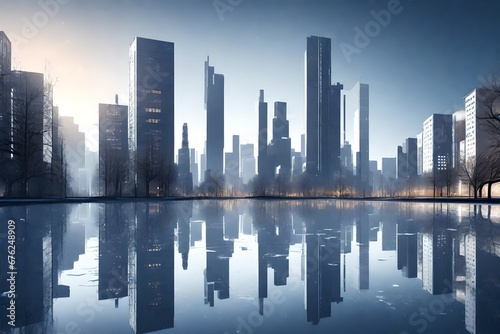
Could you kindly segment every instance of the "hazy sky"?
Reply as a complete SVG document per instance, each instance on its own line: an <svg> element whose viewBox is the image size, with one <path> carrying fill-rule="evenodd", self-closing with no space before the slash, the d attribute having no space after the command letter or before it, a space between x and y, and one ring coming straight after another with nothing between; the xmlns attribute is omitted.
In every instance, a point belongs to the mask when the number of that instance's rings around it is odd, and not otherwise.
<svg viewBox="0 0 500 334"><path fill-rule="evenodd" d="M114 94L119 94L121 104L128 104L128 49L135 36L175 42L175 127L176 149L181 144L182 123L188 122L190 146L201 150L206 136L205 113L203 103L204 60L208 54L216 72L225 75L225 150L230 151L232 134L241 134L240 143L256 142L258 121L256 107L259 89L264 89L271 120L274 101L287 101L293 147L300 151L300 135L305 130L304 84L304 56L307 36L314 35L332 38L332 82L341 82L348 90L359 80L370 85L370 159L395 156L397 144L421 131L422 123L431 113L448 113L463 108L463 96L482 82L480 78L498 70L500 55L500 37L498 26L500 2L468 0L419 0L363 1L341 0L318 1L304 0L164 0L153 1L111 0L32 0L28 1L2 0L0 4L0 30L4 30L13 43L13 66L22 70L43 72L48 62L52 77L56 78L55 101L63 115L74 115L84 130L92 131L88 137L88 144L95 149L97 141L96 130L98 103L114 103ZM387 10L389 5L395 13L383 25L377 24L371 11ZM357 29L370 32L369 41L355 40ZM347 57L342 50L347 44L358 48Z"/></svg>

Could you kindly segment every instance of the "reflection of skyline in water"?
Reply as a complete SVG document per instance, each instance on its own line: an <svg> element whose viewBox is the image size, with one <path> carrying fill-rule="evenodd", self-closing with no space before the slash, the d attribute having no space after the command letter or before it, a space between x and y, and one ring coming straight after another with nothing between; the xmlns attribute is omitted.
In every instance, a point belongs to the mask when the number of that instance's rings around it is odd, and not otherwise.
<svg viewBox="0 0 500 334"><path fill-rule="evenodd" d="M401 316L401 330L414 331L424 328L438 328L446 323L445 314L462 321L455 324L457 332L488 333L499 324L500 301L500 225L482 217L488 215L487 207L461 206L438 204L413 204L318 201L288 202L245 201L159 202L96 204L75 206L57 205L0 208L0 220L16 220L18 285L16 325L29 331L41 330L48 333L61 329L60 314L69 313L63 319L75 319L75 325L85 333L102 311L123 319L115 332L129 331L143 334L159 330L181 331L186 315L185 308L192 309L191 315L202 314L213 317L214 322L229 307L240 316L252 313L252 304L263 323L280 316L279 308L292 308L300 321L319 326L328 319L338 319L353 305L360 309L375 294L380 295L380 268L393 254L394 264L391 269L410 282L419 281L420 290L411 291L409 299L429 300L408 306L409 313ZM96 270L86 278L94 292L93 301L81 308L83 286L72 273L82 269L93 238L98 245L95 260ZM299 305L277 305L272 292L302 293L303 308ZM200 278L203 286L202 296L181 301L175 297ZM240 326L236 316L225 320L222 330L235 331ZM254 292L248 297L241 297L242 281L248 281ZM407 318L421 306L429 308L428 319L418 316ZM7 291L6 271L1 269L0 291ZM177 271L185 271L193 278L186 282L177 280ZM258 331L261 322L243 317L249 327ZM237 261L246 253L256 260L243 264ZM6 268L6 255L2 253L0 268ZM6 238L0 238L2 252L6 251ZM2 313L1 330L8 330ZM292 256L292 248L300 252L300 257ZM200 246L204 249L204 260L200 258ZM376 297L384 302L392 296ZM7 232L3 224L0 236ZM245 304L245 298L256 302ZM302 282L297 290L295 281ZM296 300L290 294L286 300ZM93 308L95 315L87 316Z"/></svg>

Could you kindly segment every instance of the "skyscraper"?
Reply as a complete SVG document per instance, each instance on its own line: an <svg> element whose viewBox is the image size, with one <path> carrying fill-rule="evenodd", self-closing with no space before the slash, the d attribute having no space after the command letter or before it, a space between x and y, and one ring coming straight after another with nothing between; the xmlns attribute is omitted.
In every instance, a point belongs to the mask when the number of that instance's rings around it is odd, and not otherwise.
<svg viewBox="0 0 500 334"><path fill-rule="evenodd" d="M487 105L493 97L488 96L488 90L478 88L473 90L464 97L465 107L465 161L475 163L477 157L484 153L487 148L491 145L491 131L488 131L487 124L487 120L489 113Z"/></svg>
<svg viewBox="0 0 500 334"><path fill-rule="evenodd" d="M124 105L119 105L117 99L115 104L99 104L99 165L100 193L106 196L116 196L121 195L126 179L128 172L128 110L128 106Z"/></svg>
<svg viewBox="0 0 500 334"><path fill-rule="evenodd" d="M190 170L193 177L193 187L197 187L199 183L199 178L198 165L196 157L196 150L193 148L191 148L190 151Z"/></svg>
<svg viewBox="0 0 500 334"><path fill-rule="evenodd" d="M353 158L355 175L355 186L360 196L369 195L371 191L369 184L369 86L358 81L350 91L346 92L346 105L348 112L348 114L354 116L354 125L352 143Z"/></svg>
<svg viewBox="0 0 500 334"><path fill-rule="evenodd" d="M134 179L136 185L137 195L142 196L148 195L158 184L158 180L148 180L149 169L157 167L161 163L168 168L174 164L174 43L136 37L130 46L129 59L130 68L129 95L129 147L133 155L133 161L136 165L136 172Z"/></svg>
<svg viewBox="0 0 500 334"><path fill-rule="evenodd" d="M331 86L331 39L323 37L312 36L307 38L306 65L306 110L307 164L306 171L320 175L326 179L331 179L335 173L340 171L340 134L341 130L340 121L341 92L343 85L339 83Z"/></svg>
<svg viewBox="0 0 500 334"><path fill-rule="evenodd" d="M270 144L268 148L268 159L273 169L279 166L279 175L289 178L291 177L291 140L289 136L289 122L287 119L287 106L285 102L275 102L274 107L273 130L273 136Z"/></svg>
<svg viewBox="0 0 500 334"><path fill-rule="evenodd" d="M225 157L225 170L226 180L233 188L238 188L239 184L239 167L240 169L239 135L233 135L232 140L233 138L232 147L232 152L226 152Z"/></svg>
<svg viewBox="0 0 500 334"><path fill-rule="evenodd" d="M27 72L21 71L12 71L9 76L9 82L11 90L10 96L12 100L10 105L11 109L10 112L6 113L8 125L10 131L5 138L10 139L10 148L6 147L10 151L14 168L2 170L2 173L9 172L20 172L18 179L20 182L21 196L41 196L42 188L42 177L46 175L45 171L46 167L44 159L46 141L44 128L48 119L44 117L45 103L44 77L42 73Z"/></svg>
<svg viewBox="0 0 500 334"><path fill-rule="evenodd" d="M254 144L242 144L240 149L241 153L241 175L243 183L246 184L256 175L255 167Z"/></svg>
<svg viewBox="0 0 500 334"><path fill-rule="evenodd" d="M264 90L260 90L259 95L259 100L257 105L259 118L258 123L259 123L258 134L258 174L263 177L265 182L269 182L271 177L269 168L270 166L268 156L268 137L267 114L267 102L264 102Z"/></svg>
<svg viewBox="0 0 500 334"><path fill-rule="evenodd" d="M182 146L178 152L178 164L179 186L180 190L185 194L191 193L193 189L193 183L192 174L190 171L190 155L188 137L188 128L187 123L184 123L182 133Z"/></svg>
<svg viewBox="0 0 500 334"><path fill-rule="evenodd" d="M436 171L443 171L451 168L452 164L453 145L452 130L453 121L452 119L452 115L446 114L434 114L424 121L423 126L423 173L434 176Z"/></svg>
<svg viewBox="0 0 500 334"><path fill-rule="evenodd" d="M205 65L205 107L207 114L207 130L206 153L206 169L216 173L223 173L223 168L224 133L224 75L214 73L214 67L209 65L209 60L208 56Z"/></svg>
<svg viewBox="0 0 500 334"><path fill-rule="evenodd" d="M7 152L7 148L2 146L7 145L8 139L8 135L10 132L10 120L9 113L11 109L11 100L10 93L9 76L11 69L11 42L3 31L0 31L0 163L11 156Z"/></svg>

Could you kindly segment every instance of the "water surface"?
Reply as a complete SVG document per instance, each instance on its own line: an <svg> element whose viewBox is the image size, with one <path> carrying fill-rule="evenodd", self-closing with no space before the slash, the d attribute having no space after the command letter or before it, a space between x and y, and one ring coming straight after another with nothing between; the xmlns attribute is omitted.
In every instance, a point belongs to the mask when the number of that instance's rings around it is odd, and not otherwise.
<svg viewBox="0 0 500 334"><path fill-rule="evenodd" d="M16 269L15 330L8 323L8 296L2 296L0 328L3 332L52 333L264 333L499 333L500 322L500 207L448 204L338 201L332 200L286 201L243 200L227 201L199 201L33 205L0 208L0 292L9 292L8 220L15 222Z"/></svg>

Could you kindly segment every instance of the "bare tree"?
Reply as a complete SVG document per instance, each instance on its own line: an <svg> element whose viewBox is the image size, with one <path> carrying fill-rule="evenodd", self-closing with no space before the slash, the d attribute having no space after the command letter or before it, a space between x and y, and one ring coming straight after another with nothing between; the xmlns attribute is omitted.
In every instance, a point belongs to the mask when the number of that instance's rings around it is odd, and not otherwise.
<svg viewBox="0 0 500 334"><path fill-rule="evenodd" d="M157 171L160 196L170 196L177 180L178 174L177 166L173 163L168 163L165 157L162 157L159 162Z"/></svg>
<svg viewBox="0 0 500 334"><path fill-rule="evenodd" d="M255 175L250 181L251 189L252 193L256 196L265 196L269 195L269 186L266 182L264 176L260 175Z"/></svg>
<svg viewBox="0 0 500 334"><path fill-rule="evenodd" d="M488 162L488 156L483 153L475 157L471 157L466 161L461 162L461 168L469 184L469 187L472 187L474 194L475 199L478 197L479 189L482 183L485 182L486 177L488 174L489 163Z"/></svg>
<svg viewBox="0 0 500 334"><path fill-rule="evenodd" d="M41 195L43 179L49 179L51 171L47 155L51 153L47 148L48 143L44 143L44 139L51 130L52 124L52 110L45 101L48 83L44 83L42 74L15 71L8 76L8 84L12 89L11 110L3 113L10 121L10 126L1 128L2 133L0 147L3 154L0 164L5 171L2 175L2 179L6 186L6 196L12 196L16 195L23 197Z"/></svg>
<svg viewBox="0 0 500 334"><path fill-rule="evenodd" d="M137 159L136 164L138 184L144 183L144 189L146 197L150 197L150 186L153 180L157 179L158 173L157 174L158 169L155 164L154 155L154 148L152 143L149 143L145 148L137 153Z"/></svg>
<svg viewBox="0 0 500 334"><path fill-rule="evenodd" d="M108 196L122 196L124 185L128 177L129 168L128 161L128 156L124 154L120 151L112 148L110 145L106 145L103 152L100 153L99 170L99 174L103 195Z"/></svg>

